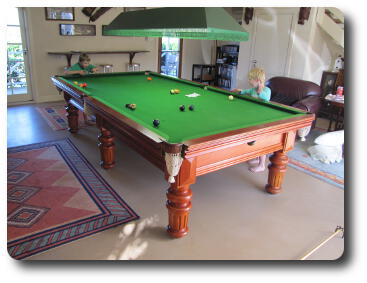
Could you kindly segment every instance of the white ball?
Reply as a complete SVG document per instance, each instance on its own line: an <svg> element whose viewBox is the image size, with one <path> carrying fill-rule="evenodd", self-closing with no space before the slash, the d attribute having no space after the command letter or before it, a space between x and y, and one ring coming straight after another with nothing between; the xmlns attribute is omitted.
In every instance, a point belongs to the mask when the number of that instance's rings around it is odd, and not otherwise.
<svg viewBox="0 0 367 283"><path fill-rule="evenodd" d="M228 98L229 100L233 100L234 99L233 95L229 95Z"/></svg>

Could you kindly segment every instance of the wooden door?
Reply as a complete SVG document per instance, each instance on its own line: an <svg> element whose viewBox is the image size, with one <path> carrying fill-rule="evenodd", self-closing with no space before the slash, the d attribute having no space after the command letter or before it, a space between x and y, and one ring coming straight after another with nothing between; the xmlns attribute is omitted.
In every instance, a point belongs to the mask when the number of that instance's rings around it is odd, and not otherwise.
<svg viewBox="0 0 367 283"><path fill-rule="evenodd" d="M290 57L292 45L292 37L294 33L295 19L295 14L293 10L266 9L256 10L256 14L254 20L254 29L250 60L250 69L256 66L263 68L266 72L267 79L276 76L287 76L289 72Z"/></svg>

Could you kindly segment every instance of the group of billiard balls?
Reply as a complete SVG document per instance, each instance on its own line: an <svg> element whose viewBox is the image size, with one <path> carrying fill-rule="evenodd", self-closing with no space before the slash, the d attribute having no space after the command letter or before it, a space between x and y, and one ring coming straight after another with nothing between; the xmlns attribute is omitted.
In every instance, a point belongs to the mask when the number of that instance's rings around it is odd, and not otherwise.
<svg viewBox="0 0 367 283"><path fill-rule="evenodd" d="M80 83L80 84L76 81L72 82L76 85L78 85L78 86L83 88L87 87L87 83Z"/></svg>
<svg viewBox="0 0 367 283"><path fill-rule="evenodd" d="M179 108L179 110L183 112L184 110L185 112L185 106L183 105L182 104ZM190 105L189 108L190 111L193 111L195 107L193 106L195 105Z"/></svg>
<svg viewBox="0 0 367 283"><path fill-rule="evenodd" d="M136 104L126 104L125 107L131 109L131 110L135 110L136 108Z"/></svg>
<svg viewBox="0 0 367 283"><path fill-rule="evenodd" d="M180 90L178 89L171 89L170 92L170 94L179 94L180 92ZM136 104L126 104L126 107L133 110L136 108ZM161 122L157 119L154 119L153 122L154 127L158 127L160 123ZM179 109L181 112L185 111L185 105L181 105L179 108ZM192 111L195 109L194 105L190 105L189 108L190 111ZM231 95L229 95L228 98L229 100L233 100L235 98ZM147 77L148 82L149 81L152 81L152 79L151 77ZM204 90L206 90L208 89L207 86L204 86ZM146 72L145 74L147 75L150 74Z"/></svg>
<svg viewBox="0 0 367 283"><path fill-rule="evenodd" d="M161 122L157 119L154 119L153 122L154 127L158 127L160 123ZM185 106L183 105L182 104L179 108L181 112L185 111ZM189 108L190 111L193 111L194 109L194 105L190 105Z"/></svg>
<svg viewBox="0 0 367 283"><path fill-rule="evenodd" d="M170 94L179 94L180 92L180 90L178 89L171 89L170 92Z"/></svg>

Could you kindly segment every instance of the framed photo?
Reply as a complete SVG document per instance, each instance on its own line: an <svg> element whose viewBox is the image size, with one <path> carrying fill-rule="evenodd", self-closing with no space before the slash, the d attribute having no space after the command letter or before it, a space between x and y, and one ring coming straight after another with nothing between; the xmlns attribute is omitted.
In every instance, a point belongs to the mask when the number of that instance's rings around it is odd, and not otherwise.
<svg viewBox="0 0 367 283"><path fill-rule="evenodd" d="M322 97L325 97L326 95L331 93L334 94L336 89L336 84L338 73L336 72L328 72L324 71L322 77L320 87L321 85L322 91Z"/></svg>
<svg viewBox="0 0 367 283"><path fill-rule="evenodd" d="M83 24L60 24L60 35L65 36L95 36L96 34L96 27L95 25Z"/></svg>
<svg viewBox="0 0 367 283"><path fill-rule="evenodd" d="M145 7L124 7L124 12L128 12L141 10L145 10Z"/></svg>
<svg viewBox="0 0 367 283"><path fill-rule="evenodd" d="M65 21L74 21L75 19L75 17L74 8L70 7L47 7L46 6L45 11L46 20Z"/></svg>

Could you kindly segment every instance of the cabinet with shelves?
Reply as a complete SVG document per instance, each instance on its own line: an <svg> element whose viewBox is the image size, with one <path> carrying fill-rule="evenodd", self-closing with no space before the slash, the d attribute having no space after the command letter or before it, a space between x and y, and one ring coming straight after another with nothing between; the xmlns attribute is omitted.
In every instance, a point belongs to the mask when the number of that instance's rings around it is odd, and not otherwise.
<svg viewBox="0 0 367 283"><path fill-rule="evenodd" d="M231 89L236 88L236 79L237 69L239 50L239 45L224 45L217 48L216 59L215 71L216 69L215 85L221 88L230 90Z"/></svg>

